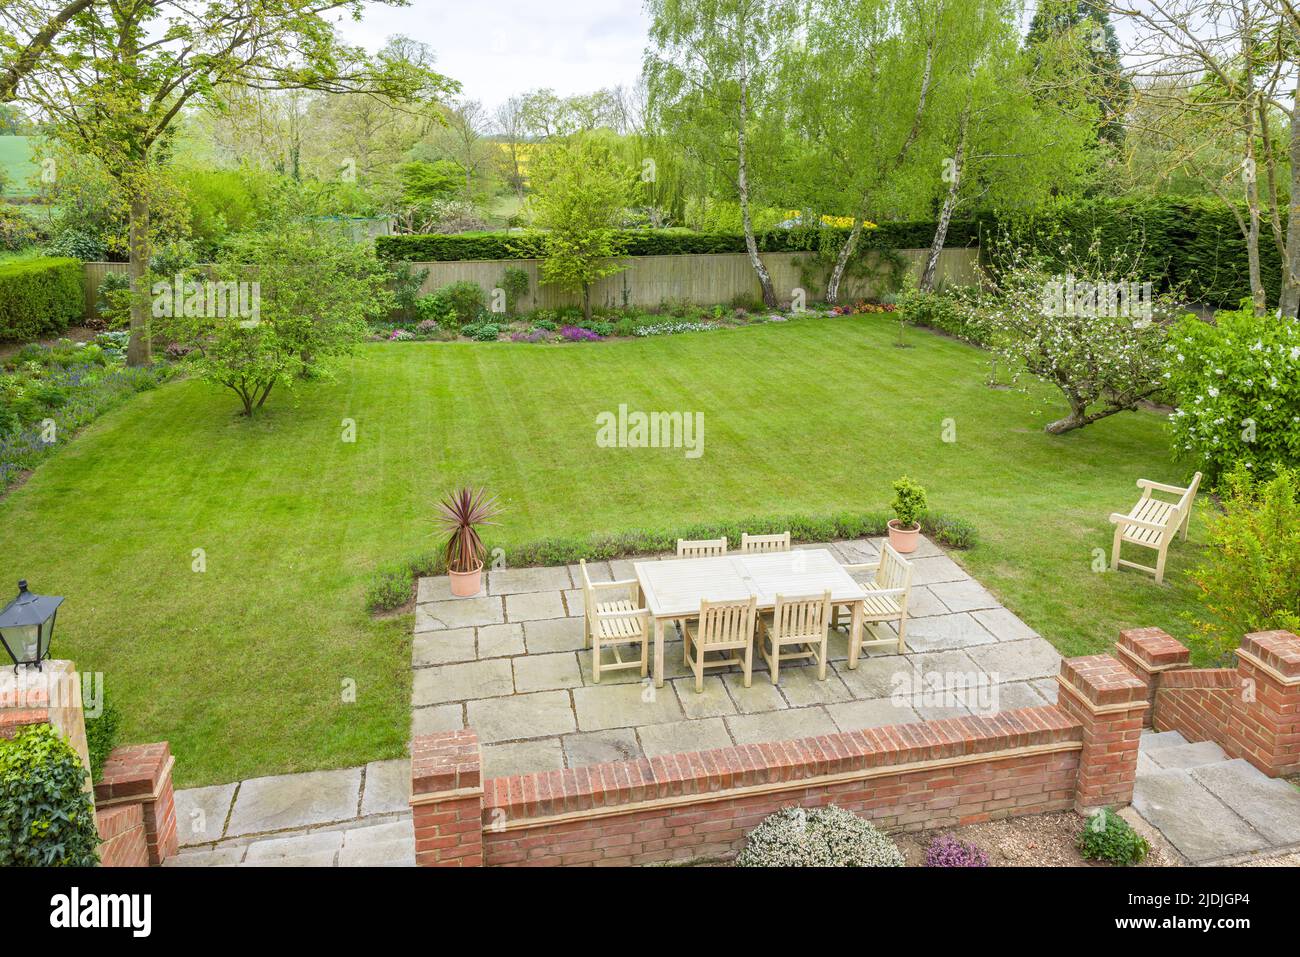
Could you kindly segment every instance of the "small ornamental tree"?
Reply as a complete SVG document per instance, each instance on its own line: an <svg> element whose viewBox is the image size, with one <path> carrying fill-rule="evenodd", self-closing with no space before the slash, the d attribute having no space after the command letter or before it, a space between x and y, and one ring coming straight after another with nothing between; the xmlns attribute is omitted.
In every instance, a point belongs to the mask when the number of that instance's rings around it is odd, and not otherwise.
<svg viewBox="0 0 1300 957"><path fill-rule="evenodd" d="M1074 254L1067 245L1058 256L1065 266L1055 268L1020 247L1003 247L995 264L993 286L965 297L968 320L999 359L1007 362L1015 382L1025 371L1060 390L1068 405L1068 414L1044 427L1050 434L1061 434L1123 411L1132 411L1163 388L1163 351L1168 327L1178 312L1174 293L1155 294L1135 270L1136 257L1123 253L1103 254L1096 240L1084 255Z"/></svg>
<svg viewBox="0 0 1300 957"><path fill-rule="evenodd" d="M192 350L190 359L202 378L236 392L245 415L252 416L262 407L276 385L292 388L298 380L329 377L335 359L350 352L366 335L369 322L384 318L393 307L393 296L387 287L388 273L376 259L369 244L355 244L335 225L279 215L266 230L236 237L218 268L218 284L211 284L199 303L200 308L187 315L156 318L174 340ZM238 286L238 309L229 308L233 296L212 296L211 285Z"/></svg>
<svg viewBox="0 0 1300 957"><path fill-rule="evenodd" d="M530 168L530 178L534 192L530 200L536 226L546 231L543 241L545 256L542 266L542 281L582 293L584 317L591 320L590 284L624 269L627 265L616 261L623 248L617 232L629 200L632 172L620 164L607 147L591 136L579 136L567 142L553 142L536 152Z"/></svg>

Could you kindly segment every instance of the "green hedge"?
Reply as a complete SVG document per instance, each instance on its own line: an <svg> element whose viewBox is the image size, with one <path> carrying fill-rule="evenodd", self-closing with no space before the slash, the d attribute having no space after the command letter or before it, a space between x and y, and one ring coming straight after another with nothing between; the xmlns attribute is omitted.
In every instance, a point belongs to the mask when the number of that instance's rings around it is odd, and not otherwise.
<svg viewBox="0 0 1300 957"><path fill-rule="evenodd" d="M1023 242L1051 258L1068 242L1077 250L1086 250L1095 232L1106 248L1141 249L1141 270L1162 288L1181 287L1188 300L1231 309L1250 294L1247 248L1230 206L1215 199L1122 198L1055 202L1031 213L982 217L982 251L987 258L991 238L1005 235ZM1280 260L1267 225L1260 240L1261 274L1271 304L1277 304L1281 279Z"/></svg>
<svg viewBox="0 0 1300 957"><path fill-rule="evenodd" d="M578 538L549 538L503 548L506 567L552 566L574 564L580 559L595 561L674 551L677 539L727 539L738 548L742 533L773 534L790 530L793 542L820 542L886 535L888 522L895 514L882 513L845 513L827 516L792 515L695 524L666 529L637 529ZM378 569L366 590L366 608L372 612L391 611L410 602L417 578L446 573L445 559L440 552L428 552ZM953 548L969 548L976 543L976 530L968 521L928 511L919 518L923 532L935 541Z"/></svg>
<svg viewBox="0 0 1300 957"><path fill-rule="evenodd" d="M389 261L430 262L543 258L543 233L476 232L472 233L382 236L375 239L378 257ZM706 233L668 229L664 230L623 230L618 234L627 256L647 256L730 253L743 253L746 249L743 233ZM865 248L929 248L936 224L929 221L881 223L876 229L863 231L861 242ZM820 239L837 247L849 233L847 229L827 228L822 230L773 230L756 236L760 250L770 252L793 252L807 250ZM974 245L978 237L978 227L975 221L954 221L949 228L947 246L954 247Z"/></svg>
<svg viewBox="0 0 1300 957"><path fill-rule="evenodd" d="M0 341L24 342L64 332L70 324L82 319L85 309L82 263L74 259L56 258L39 258L0 265Z"/></svg>

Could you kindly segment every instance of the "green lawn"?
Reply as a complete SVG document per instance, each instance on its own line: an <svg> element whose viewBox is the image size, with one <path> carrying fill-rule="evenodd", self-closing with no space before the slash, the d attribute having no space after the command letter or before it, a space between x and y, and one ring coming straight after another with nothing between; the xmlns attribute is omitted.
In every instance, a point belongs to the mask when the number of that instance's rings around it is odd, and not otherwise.
<svg viewBox="0 0 1300 957"><path fill-rule="evenodd" d="M1198 549L1181 543L1171 551L1169 585L1133 573L1095 574L1093 549L1109 547L1108 513L1131 505L1138 476L1175 480L1160 416L1120 415L1061 438L1045 435L1041 424L1059 411L1036 396L985 387L986 356L972 348L921 330L909 333L914 349L895 349L896 325L884 317L856 317L579 346L412 344L367 346L331 382L273 396L265 415L252 423L237 417L234 396L191 380L141 395L103 418L0 503L0 582L26 575L37 591L65 594L55 652L100 671L124 713L124 741L171 740L183 786L226 781L259 774L354 764L402 753L408 731L410 617L373 622L361 611L364 586L375 565L430 547L434 500L454 482L482 483L499 492L508 509L497 535L510 541L749 515L883 510L892 480L905 471L929 488L932 507L975 522L982 544L960 557L980 580L1067 655L1103 651L1123 626L1158 625L1180 635L1194 596L1183 576ZM688 460L679 449L603 449L595 444L595 416L621 403L632 409L702 411L706 420L704 455ZM357 442L341 442L344 418L356 421ZM946 418L955 419L957 442L940 441ZM193 572L194 549L204 549L206 572ZM343 701L347 683L355 682L356 702Z"/></svg>

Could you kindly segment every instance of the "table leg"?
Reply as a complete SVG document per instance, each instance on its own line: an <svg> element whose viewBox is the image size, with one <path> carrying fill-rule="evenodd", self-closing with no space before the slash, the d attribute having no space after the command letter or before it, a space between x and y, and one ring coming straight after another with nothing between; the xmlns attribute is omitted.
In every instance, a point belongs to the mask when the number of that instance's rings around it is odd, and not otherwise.
<svg viewBox="0 0 1300 957"><path fill-rule="evenodd" d="M654 624L654 681L655 687L662 687L664 683L664 619L655 617Z"/></svg>
<svg viewBox="0 0 1300 957"><path fill-rule="evenodd" d="M849 652L848 665L851 670L858 666L858 659L863 640L863 632L865 612L864 601L853 602L849 638Z"/></svg>

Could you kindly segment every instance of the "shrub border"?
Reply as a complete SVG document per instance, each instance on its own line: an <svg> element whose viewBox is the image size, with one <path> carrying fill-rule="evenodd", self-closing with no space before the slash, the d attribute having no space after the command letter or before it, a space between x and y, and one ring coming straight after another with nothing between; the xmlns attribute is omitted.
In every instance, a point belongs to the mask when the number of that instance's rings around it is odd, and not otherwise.
<svg viewBox="0 0 1300 957"><path fill-rule="evenodd" d="M512 546L502 546L507 567L570 565L581 559L602 560L673 551L678 538L698 539L727 537L731 545L738 547L742 531L754 534L776 533L790 530L793 542L814 542L886 535L888 521L894 517L891 512L865 512L817 516L793 515L698 523L665 529L632 529L610 533L595 533L586 537L550 537ZM365 590L365 607L372 615L397 610L413 600L417 579L445 573L445 560L441 552L427 552L377 568ZM920 519L922 530L937 543L959 549L971 548L977 541L976 528L966 520L935 512L926 512Z"/></svg>

